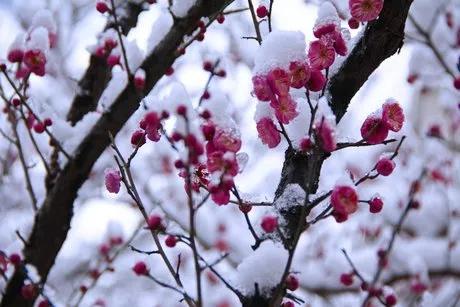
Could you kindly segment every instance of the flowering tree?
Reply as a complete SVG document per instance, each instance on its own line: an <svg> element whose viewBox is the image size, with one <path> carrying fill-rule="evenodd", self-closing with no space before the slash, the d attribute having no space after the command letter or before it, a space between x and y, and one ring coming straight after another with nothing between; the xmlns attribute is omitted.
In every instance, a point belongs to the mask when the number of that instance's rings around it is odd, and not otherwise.
<svg viewBox="0 0 460 307"><path fill-rule="evenodd" d="M297 1L293 7L310 15L310 29L285 29L288 20L278 13L290 4L279 1L211 0L128 1L100 0L60 3L37 1L33 4L17 1L3 11L18 30L5 49L5 60L0 62L0 94L4 107L0 122L1 156L2 233L0 240L1 306L143 306L315 306L332 305L391 306L456 306L460 300L460 246L458 157L460 118L458 110L460 26L460 5L458 1L400 0L347 0ZM390 90L373 113L366 114L374 91L367 91L384 60L410 49L408 84L412 97L408 103L394 99L406 84ZM118 209L117 222L102 223ZM359 112L353 112L352 98L357 95ZM88 48L88 31L98 39ZM102 211L94 212L102 202L109 203ZM86 46L89 57L81 55ZM92 26L97 18L101 27Z"/></svg>

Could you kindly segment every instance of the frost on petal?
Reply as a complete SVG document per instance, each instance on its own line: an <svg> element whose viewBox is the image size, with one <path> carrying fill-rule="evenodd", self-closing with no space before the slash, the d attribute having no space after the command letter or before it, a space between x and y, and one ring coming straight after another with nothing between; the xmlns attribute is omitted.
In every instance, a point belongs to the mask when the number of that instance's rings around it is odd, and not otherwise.
<svg viewBox="0 0 460 307"><path fill-rule="evenodd" d="M405 118L403 111L400 105L396 101L392 100L387 100L384 104L383 106L382 119L387 128L392 131L397 132L402 128Z"/></svg>
<svg viewBox="0 0 460 307"><path fill-rule="evenodd" d="M264 117L257 122L257 130L262 143L266 144L269 148L273 148L277 146L280 142L281 140L281 136L275 125L271 119L266 117Z"/></svg>
<svg viewBox="0 0 460 307"><path fill-rule="evenodd" d="M238 288L246 295L248 295L255 292L255 284L257 284L262 295L268 295L271 290L277 285L282 276L287 259L288 253L283 247L276 244L272 240L268 240L261 243L260 247L243 260L237 267L237 276Z"/></svg>
<svg viewBox="0 0 460 307"><path fill-rule="evenodd" d="M387 138L389 131L383 120L378 116L374 114L368 116L364 122L361 128L361 134L362 138L370 144L378 144L382 142Z"/></svg>
<svg viewBox="0 0 460 307"><path fill-rule="evenodd" d="M373 20L377 18L383 8L384 0L349 0L349 6L351 14L355 19L361 22L365 22Z"/></svg>
<svg viewBox="0 0 460 307"><path fill-rule="evenodd" d="M121 179L122 179L119 171L118 170L110 169L106 169L105 174L105 185L109 193L118 193L120 189L121 185Z"/></svg>

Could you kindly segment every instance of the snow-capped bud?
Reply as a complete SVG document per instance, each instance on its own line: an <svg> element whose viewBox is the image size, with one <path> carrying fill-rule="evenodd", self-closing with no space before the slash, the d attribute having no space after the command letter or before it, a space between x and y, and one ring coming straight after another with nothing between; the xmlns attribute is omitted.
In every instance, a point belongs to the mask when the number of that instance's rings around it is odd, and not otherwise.
<svg viewBox="0 0 460 307"><path fill-rule="evenodd" d="M395 162L391 159L387 157L381 157L377 163L376 166L377 173L383 176L389 176L393 171L395 167Z"/></svg>
<svg viewBox="0 0 460 307"><path fill-rule="evenodd" d="M264 231L268 233L274 232L277 229L278 225L278 218L275 216L270 215L263 217L263 218L261 222L261 226Z"/></svg>
<svg viewBox="0 0 460 307"><path fill-rule="evenodd" d="M140 68L136 71L136 72L134 76L134 85L137 90L143 90L145 86L145 79L146 75L144 70Z"/></svg>
<svg viewBox="0 0 460 307"><path fill-rule="evenodd" d="M287 289L291 291L294 291L298 289L300 284L299 280L298 279L295 275L290 274L286 277L285 284Z"/></svg>
<svg viewBox="0 0 460 307"><path fill-rule="evenodd" d="M105 186L109 193L115 193L115 194L119 192L121 186L121 182L122 178L119 171L118 170L110 169L106 169L105 172Z"/></svg>
<svg viewBox="0 0 460 307"><path fill-rule="evenodd" d="M144 275L148 275L148 272L149 270L145 262L141 261L137 261L139 262L136 262L132 269L136 275L140 276Z"/></svg>

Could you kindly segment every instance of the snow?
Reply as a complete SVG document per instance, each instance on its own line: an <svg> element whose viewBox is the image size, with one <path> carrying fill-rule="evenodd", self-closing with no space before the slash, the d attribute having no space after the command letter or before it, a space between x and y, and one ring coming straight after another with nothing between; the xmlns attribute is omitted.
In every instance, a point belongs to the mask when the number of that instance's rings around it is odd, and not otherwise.
<svg viewBox="0 0 460 307"><path fill-rule="evenodd" d="M154 50L154 49L161 41L164 38L171 28L173 24L173 20L170 14L166 13L167 12L162 12L159 16L158 18L153 25L151 33L149 39L148 37L147 49L147 53L149 53Z"/></svg>
<svg viewBox="0 0 460 307"><path fill-rule="evenodd" d="M50 45L49 40L49 33L47 29L43 27L37 27L31 32L29 41L27 39L26 46L28 50L31 50L38 49L46 52L49 48Z"/></svg>
<svg viewBox="0 0 460 307"><path fill-rule="evenodd" d="M111 105L115 102L117 98L123 91L127 84L127 77L126 72L119 67L120 66L115 66L112 70L112 78L103 92L99 101L98 104L99 105L106 109L109 109Z"/></svg>
<svg viewBox="0 0 460 307"><path fill-rule="evenodd" d="M287 209L291 207L299 206L304 204L306 194L304 190L297 184L288 184L285 189L282 195L278 198L276 200L274 204L277 209L279 210L283 210Z"/></svg>
<svg viewBox="0 0 460 307"><path fill-rule="evenodd" d="M267 294L272 288L276 286L281 279L288 256L288 252L282 247L271 241L266 241L261 243L260 247L240 263L237 268L237 276L238 288L245 294L255 293L255 284L257 284L262 294Z"/></svg>
<svg viewBox="0 0 460 307"><path fill-rule="evenodd" d="M181 18L185 17L190 9L196 2L196 0L174 0L172 5L171 10L174 15L175 16Z"/></svg>
<svg viewBox="0 0 460 307"><path fill-rule="evenodd" d="M277 31L275 30L265 37L262 44L257 52L255 59L254 75L265 75L271 70L278 67L284 69L288 69L291 61L306 61L306 43L304 33L297 31Z"/></svg>

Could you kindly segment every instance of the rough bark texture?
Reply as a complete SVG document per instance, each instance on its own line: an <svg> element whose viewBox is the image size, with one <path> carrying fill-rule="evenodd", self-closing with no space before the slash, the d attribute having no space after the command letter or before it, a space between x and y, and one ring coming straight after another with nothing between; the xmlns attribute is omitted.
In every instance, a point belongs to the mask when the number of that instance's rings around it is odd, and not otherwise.
<svg viewBox="0 0 460 307"><path fill-rule="evenodd" d="M346 112L352 98L383 61L397 52L403 45L405 23L413 0L386 0L379 19L368 24L362 37L357 43L337 73L331 78L328 90L328 100L336 116L338 123ZM295 183L300 185L308 194L316 193L321 168L325 159L329 156L316 151L309 155L299 154L288 148L285 154L285 160L282 171L280 182L276 192L276 198L280 196L288 184ZM300 207L294 207L291 211L279 212L287 222L287 238L288 244L293 240L292 236L299 225L299 218ZM270 302L279 302L281 298L277 297L264 298L258 294L243 303L243 307L263 307L268 306L273 307ZM306 221L301 221L301 228L305 227Z"/></svg>
<svg viewBox="0 0 460 307"><path fill-rule="evenodd" d="M129 118L137 109L141 100L164 74L167 68L171 66L176 58L176 51L182 42L184 36L190 33L196 28L198 20L202 17L212 15L224 9L233 0L201 0L191 9L185 18L176 19L173 26L160 43L144 61L141 66L146 72L146 83L144 93L139 93L131 83L122 91L108 111L104 113L78 147L72 160L68 162L58 176L53 187L49 192L43 204L36 215L32 231L23 250L25 262L35 266L44 283L67 236L73 212L73 204L77 196L77 192L87 178L95 162L110 144L109 133L115 136ZM8 284L0 306L4 307L13 307L32 306L34 301L27 301L22 298L20 292L25 276L23 270L18 268Z"/></svg>
<svg viewBox="0 0 460 307"><path fill-rule="evenodd" d="M106 63L106 59L91 55L88 68L78 84L78 92L73 101L67 115L67 120L73 125L83 118L87 113L95 110L100 97L111 78L111 69ZM119 11L124 13L119 16L119 22L123 34L127 35L131 29L135 27L137 23L139 14L143 11L143 5L130 2L126 2L121 5ZM116 27L112 20L107 23L105 30Z"/></svg>

